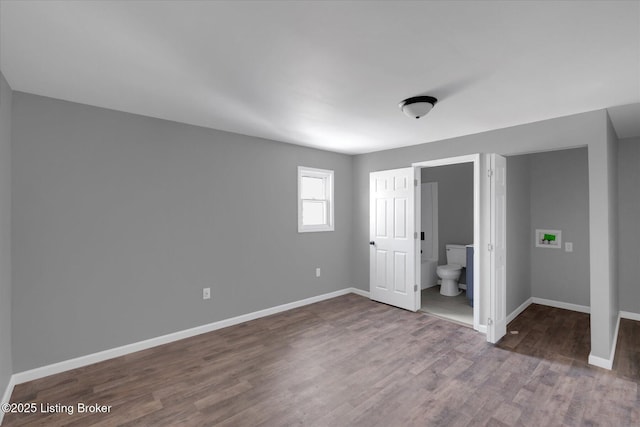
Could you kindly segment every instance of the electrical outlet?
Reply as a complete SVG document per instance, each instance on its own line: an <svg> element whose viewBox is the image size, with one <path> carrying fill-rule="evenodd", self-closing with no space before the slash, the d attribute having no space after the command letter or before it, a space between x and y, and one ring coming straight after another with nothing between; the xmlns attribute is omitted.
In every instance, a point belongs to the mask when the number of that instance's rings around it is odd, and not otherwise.
<svg viewBox="0 0 640 427"><path fill-rule="evenodd" d="M565 242L565 251L568 252L573 252L573 243L571 242Z"/></svg>
<svg viewBox="0 0 640 427"><path fill-rule="evenodd" d="M316 277L320 277L321 273L321 269L320 268L316 268Z"/></svg>
<svg viewBox="0 0 640 427"><path fill-rule="evenodd" d="M206 300L211 298L211 292L210 288L203 288L203 291L202 296L203 300Z"/></svg>

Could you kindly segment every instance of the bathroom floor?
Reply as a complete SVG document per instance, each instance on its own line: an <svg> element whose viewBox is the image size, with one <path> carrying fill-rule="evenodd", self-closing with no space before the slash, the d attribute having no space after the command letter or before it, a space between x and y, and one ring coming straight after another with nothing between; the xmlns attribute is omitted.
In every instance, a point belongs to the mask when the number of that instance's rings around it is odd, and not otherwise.
<svg viewBox="0 0 640 427"><path fill-rule="evenodd" d="M435 286L422 290L421 298L421 311L467 326L473 327L473 308L469 305L465 290L459 295L454 297L442 296L440 293L440 286Z"/></svg>

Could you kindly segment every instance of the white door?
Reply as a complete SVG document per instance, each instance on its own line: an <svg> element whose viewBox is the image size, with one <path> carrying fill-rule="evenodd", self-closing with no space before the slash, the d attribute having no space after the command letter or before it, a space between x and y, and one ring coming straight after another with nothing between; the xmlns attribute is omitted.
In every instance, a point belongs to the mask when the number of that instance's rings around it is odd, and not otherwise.
<svg viewBox="0 0 640 427"><path fill-rule="evenodd" d="M489 342L496 343L506 334L506 159L496 154L489 154L490 196L490 240L489 252L490 264L490 318L487 338Z"/></svg>
<svg viewBox="0 0 640 427"><path fill-rule="evenodd" d="M416 312L419 307L419 287L416 282L415 259L417 241L415 232L415 168L405 168L370 173L370 299Z"/></svg>

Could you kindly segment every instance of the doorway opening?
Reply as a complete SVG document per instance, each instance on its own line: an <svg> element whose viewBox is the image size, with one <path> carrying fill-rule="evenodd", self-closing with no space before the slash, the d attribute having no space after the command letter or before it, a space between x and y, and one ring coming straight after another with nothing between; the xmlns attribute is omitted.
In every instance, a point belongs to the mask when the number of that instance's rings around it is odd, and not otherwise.
<svg viewBox="0 0 640 427"><path fill-rule="evenodd" d="M473 181L473 163L468 163L420 168L419 185L421 194L420 241L420 265L421 311L470 327L473 327ZM447 284L443 285L443 276L453 275Z"/></svg>
<svg viewBox="0 0 640 427"><path fill-rule="evenodd" d="M421 308L421 232L421 189L419 185L422 168L469 163L473 164L473 237L472 272L469 276L466 293L473 289L473 329L487 334L487 342L496 343L506 332L505 293L506 277L506 162L504 157L492 154L475 154L415 163L405 168L370 172L370 288L369 297L373 300L415 312ZM447 274L442 276L441 289L445 295L457 295L458 287L457 282L453 284ZM459 251L451 264L462 264L462 256Z"/></svg>
<svg viewBox="0 0 640 427"><path fill-rule="evenodd" d="M589 194L589 154L586 146L566 149L507 156L509 171L508 187L509 191L509 285L506 291L508 333L501 343L501 348L526 353L544 348L546 355L558 355L587 364L591 347L589 314L591 310Z"/></svg>
<svg viewBox="0 0 640 427"><path fill-rule="evenodd" d="M480 197L474 169L477 156L464 156L427 162L416 163L419 194L416 204L417 209L416 222L419 238L419 247L416 251L420 291L420 311L469 327L480 330L480 299L474 299L474 270L480 271L479 264L474 262L474 248L479 246L479 214L476 225L474 218Z"/></svg>

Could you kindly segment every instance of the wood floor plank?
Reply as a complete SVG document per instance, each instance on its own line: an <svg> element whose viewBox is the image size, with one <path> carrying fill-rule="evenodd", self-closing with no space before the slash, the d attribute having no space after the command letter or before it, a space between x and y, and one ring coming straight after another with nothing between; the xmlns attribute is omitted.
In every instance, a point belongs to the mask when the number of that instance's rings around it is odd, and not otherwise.
<svg viewBox="0 0 640 427"><path fill-rule="evenodd" d="M509 332L498 345L488 345L483 334L423 313L411 313L351 294L26 383L15 387L11 402L75 405L79 402L113 406L107 414L65 413L6 414L3 426L270 426L293 425L326 426L485 426L596 425L619 426L640 425L640 322L622 320L614 372L592 367L587 364L590 345L589 315L533 304L508 326Z"/></svg>

